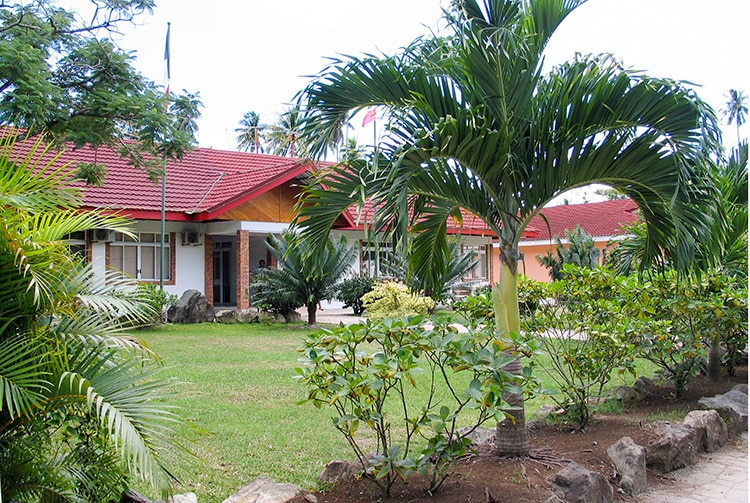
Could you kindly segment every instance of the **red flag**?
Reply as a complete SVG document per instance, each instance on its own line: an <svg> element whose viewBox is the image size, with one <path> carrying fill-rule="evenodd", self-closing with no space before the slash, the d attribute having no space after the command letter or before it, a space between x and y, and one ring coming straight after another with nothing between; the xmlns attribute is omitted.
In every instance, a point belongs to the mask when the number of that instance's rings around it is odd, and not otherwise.
<svg viewBox="0 0 750 503"><path fill-rule="evenodd" d="M363 119L362 126L363 127L364 127L368 124L376 119L376 108L371 108L366 114Z"/></svg>

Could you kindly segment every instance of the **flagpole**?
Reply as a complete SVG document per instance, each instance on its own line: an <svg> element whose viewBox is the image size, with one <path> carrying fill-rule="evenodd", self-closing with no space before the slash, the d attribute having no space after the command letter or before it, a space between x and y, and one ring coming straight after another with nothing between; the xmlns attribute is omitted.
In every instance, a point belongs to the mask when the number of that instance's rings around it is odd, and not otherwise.
<svg viewBox="0 0 750 503"><path fill-rule="evenodd" d="M161 182L161 210L160 233L160 256L159 279L159 287L163 292L164 286L165 245L166 225L166 177L167 173L166 150L163 151ZM166 82L165 93L166 97L164 109L166 114L168 114L168 108L170 77L170 36L171 22L168 22L164 56L166 67ZM166 141L165 137L162 141Z"/></svg>

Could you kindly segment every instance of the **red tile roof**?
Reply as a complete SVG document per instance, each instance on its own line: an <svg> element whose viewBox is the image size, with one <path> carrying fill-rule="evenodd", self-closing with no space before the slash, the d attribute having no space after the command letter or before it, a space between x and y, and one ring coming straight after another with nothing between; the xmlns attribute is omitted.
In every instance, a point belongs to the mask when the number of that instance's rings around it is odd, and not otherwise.
<svg viewBox="0 0 750 503"><path fill-rule="evenodd" d="M636 221L638 217L636 212L637 208L636 204L630 199L622 199L593 203L563 205L544 208L540 212L546 219L539 214L532 219L529 227L535 228L539 232L534 236L527 237L523 240L549 240L556 237L564 237L565 229L573 229L576 225L580 225L586 233L593 237L609 237L623 234L623 227Z"/></svg>
<svg viewBox="0 0 750 503"><path fill-rule="evenodd" d="M448 222L447 230L449 234L456 234L480 236L488 236L495 237L494 232L486 225L484 221L474 214L461 208L462 222ZM348 208L344 215L348 223L346 229L353 230L364 230L364 224L373 222L375 209L372 202L367 202L363 209L358 223L357 218L357 210L356 206Z"/></svg>
<svg viewBox="0 0 750 503"><path fill-rule="evenodd" d="M305 160L261 154L197 148L185 154L183 160L167 162L166 216L168 220L210 220L272 189L304 176L319 167ZM106 165L107 174L102 187L85 186L84 205L90 208L108 208L140 219L159 219L161 210L161 184L150 180L144 170L134 168L116 152L104 146L96 150L89 147L64 150L55 164L59 166L69 162L73 169L79 162L95 162ZM595 237L612 236L622 233L622 227L636 220L636 206L630 199L603 202L550 207L542 210L548 221L537 215L527 227L523 240L544 240L564 236L564 229L573 229L577 223L590 235ZM464 211L461 225L449 226L449 232L471 235L493 235L483 221L471 213ZM350 208L344 215L348 223L340 228L362 229L364 221L356 223L356 208ZM27 153L33 144L32 140L15 142L13 157L20 158ZM58 152L52 150L38 157L41 163L50 162ZM373 209L368 203L364 212L367 221L372 221Z"/></svg>
<svg viewBox="0 0 750 503"><path fill-rule="evenodd" d="M305 174L316 167L310 163L299 159L252 153L197 148L185 154L181 161L168 161L165 205L168 220L210 220L249 200ZM106 166L107 174L102 187L85 186L84 207L118 210L135 218L150 219L159 219L161 210L161 183L150 181L144 170L135 168L111 149L104 147L95 150L89 147L64 150L55 165L71 163L71 169L81 162L96 162ZM32 142L28 140L15 143L14 157L19 158L28 151ZM56 152L50 151L40 157L39 161L45 163L52 160Z"/></svg>

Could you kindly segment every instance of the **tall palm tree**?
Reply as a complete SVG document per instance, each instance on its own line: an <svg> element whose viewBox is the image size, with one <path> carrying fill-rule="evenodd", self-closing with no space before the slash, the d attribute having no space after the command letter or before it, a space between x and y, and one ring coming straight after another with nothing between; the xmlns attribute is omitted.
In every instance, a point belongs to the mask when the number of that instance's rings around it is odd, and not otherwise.
<svg viewBox="0 0 750 503"><path fill-rule="evenodd" d="M739 147L741 143L739 128L746 122L745 116L748 112L747 101L747 96L742 90L729 89L728 101L726 103L726 108L722 111L727 118L728 126L735 122L737 133L737 142Z"/></svg>
<svg viewBox="0 0 750 503"><path fill-rule="evenodd" d="M447 246L444 230L448 219L461 219L460 207L481 218L499 238L500 281L492 286L497 335L520 331L517 287L518 243L527 224L546 203L568 189L601 182L631 197L643 213L648 229L647 260L666 252L680 265L689 264L695 235L703 229L708 218L700 209L712 196L701 173L707 147L719 145L719 134L714 114L706 104L680 83L627 71L612 56L578 57L543 74L543 50L559 24L584 0L454 0L444 14L450 37L420 39L395 56L340 59L324 69L300 95L304 113L302 132L313 154L321 154L341 116L373 105L389 112L389 135L379 147L388 169L360 162L332 169L309 187L297 220L306 236L322 241L343 210L366 199L378 202L382 223L397 237L408 230L427 246L414 245L426 262ZM512 407L497 428L496 445L499 454L526 455L529 449L522 395L511 395L505 398ZM673 249L663 249L665 243L678 243Z"/></svg>
<svg viewBox="0 0 750 503"><path fill-rule="evenodd" d="M238 150L260 153L264 151L261 143L262 137L262 133L265 127L260 124L260 115L253 111L248 111L239 122L240 127L235 129Z"/></svg>
<svg viewBox="0 0 750 503"><path fill-rule="evenodd" d="M118 336L124 326L142 323L155 313L131 282L113 275L103 282L85 260L68 252L67 235L94 228L129 232L125 219L80 210L80 192L70 184L70 170L66 167L57 169L37 163L39 145L19 163L9 160L8 152L13 152L13 140L0 141L0 285L0 409L0 501L105 501L119 498L123 486L132 478L139 478L166 492L173 478L161 457L170 444L168 424L175 419L164 401L167 381L156 378L157 358L138 344Z"/></svg>
<svg viewBox="0 0 750 503"><path fill-rule="evenodd" d="M304 157L304 150L300 148L299 137L299 121L300 115L298 106L292 106L279 116L279 122L269 127L266 138L269 150L273 155L296 157Z"/></svg>

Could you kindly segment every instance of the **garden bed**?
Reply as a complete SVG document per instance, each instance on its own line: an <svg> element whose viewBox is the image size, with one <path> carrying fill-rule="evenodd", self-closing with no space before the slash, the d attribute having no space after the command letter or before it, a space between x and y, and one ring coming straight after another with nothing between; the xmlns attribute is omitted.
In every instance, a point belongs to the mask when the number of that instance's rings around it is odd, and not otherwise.
<svg viewBox="0 0 750 503"><path fill-rule="evenodd" d="M747 366L739 368L736 376L716 381L700 376L693 380L685 396L679 400L674 399L672 389L662 387L648 398L616 414L596 414L585 432L578 431L564 424L545 424L530 430L532 459L501 459L494 456L489 448L480 449L477 453L464 457L440 490L434 495L427 494L428 483L420 476L411 477L407 483L399 483L392 490L393 498L382 499L379 490L370 482L364 479L337 484L325 491L315 493L318 503L329 503L391 501L444 503L465 502L511 502L543 502L549 498L555 474L571 460L588 469L601 473L614 483L614 468L605 450L622 437L629 436L638 444L645 446L651 437L654 423L659 420L681 421L689 410L700 409L698 401L701 397L724 393L737 383L747 383ZM649 488L669 482L670 477L648 470ZM615 495L615 500L624 502L636 500L620 493ZM300 496L294 503L305 503L304 497Z"/></svg>

